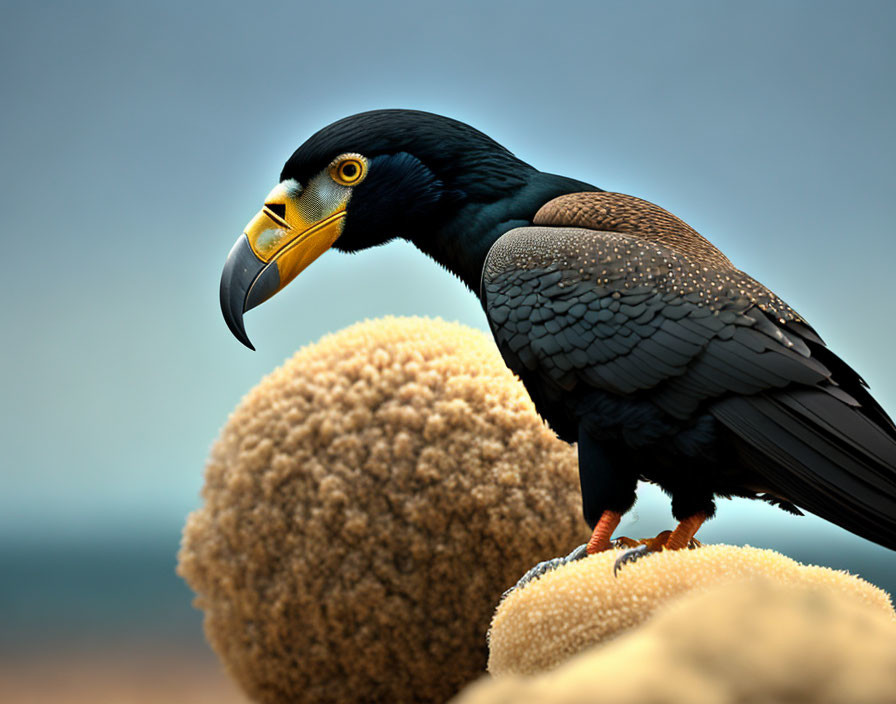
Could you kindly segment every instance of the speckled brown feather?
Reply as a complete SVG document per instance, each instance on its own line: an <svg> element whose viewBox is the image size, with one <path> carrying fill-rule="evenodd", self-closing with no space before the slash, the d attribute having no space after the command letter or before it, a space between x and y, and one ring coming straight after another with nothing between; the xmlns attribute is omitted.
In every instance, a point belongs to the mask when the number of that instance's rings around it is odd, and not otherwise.
<svg viewBox="0 0 896 704"><path fill-rule="evenodd" d="M805 343L768 318L769 297L766 289L730 265L722 270L701 264L674 249L632 235L585 228L533 226L509 231L490 249L483 274L483 293L493 332L508 365L518 373L537 371L540 386L549 380L567 392L582 384L624 396L653 388L652 402L679 418L689 418L703 401L729 392L754 393L770 387L782 388L795 381L809 385L824 384L830 371L812 357ZM783 301L774 307L779 316L791 315ZM540 389L529 390L536 398Z"/></svg>
<svg viewBox="0 0 896 704"><path fill-rule="evenodd" d="M677 252L703 267L718 273L730 272L732 277L722 277L736 286L738 291L753 301L760 309L776 318L780 323L791 322L806 323L800 315L766 287L735 267L729 259L710 242L682 220L664 209L648 201L624 194L608 192L584 192L570 194L553 199L538 211L533 220L534 225L581 228L632 235Z"/></svg>

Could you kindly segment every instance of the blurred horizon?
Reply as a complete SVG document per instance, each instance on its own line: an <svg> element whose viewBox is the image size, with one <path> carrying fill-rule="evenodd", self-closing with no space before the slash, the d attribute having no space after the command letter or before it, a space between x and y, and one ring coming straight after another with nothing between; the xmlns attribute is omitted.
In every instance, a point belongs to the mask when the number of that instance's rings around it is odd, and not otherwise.
<svg viewBox="0 0 896 704"><path fill-rule="evenodd" d="M890 352L896 342L892 263L896 250L891 204L896 180L895 4L886 2L614 3L459 2L443 5L396 2L305 3L264 8L236 3L8 2L0 29L0 159L0 216L4 253L0 267L11 300L0 309L3 459L0 487L0 656L87 644L114 649L128 639L175 643L204 652L200 614L190 606L191 593L174 573L180 531L188 512L198 506L205 456L231 410L256 383L303 345L362 319L390 314L439 316L488 331L478 301L463 285L407 243L395 243L352 257L329 252L272 301L246 315L247 329L259 352L250 353L231 336L217 308L220 269L234 240L276 181L283 163L309 134L345 115L381 107L408 107L449 115L481 130L537 168L652 200L681 217L802 313L836 352L863 375L880 404L896 415L896 382ZM813 517L796 518L758 502L719 501L718 516L700 532L701 540L775 548L797 559L849 570L896 592L896 554ZM673 522L666 497L649 486L620 531L651 536Z"/></svg>

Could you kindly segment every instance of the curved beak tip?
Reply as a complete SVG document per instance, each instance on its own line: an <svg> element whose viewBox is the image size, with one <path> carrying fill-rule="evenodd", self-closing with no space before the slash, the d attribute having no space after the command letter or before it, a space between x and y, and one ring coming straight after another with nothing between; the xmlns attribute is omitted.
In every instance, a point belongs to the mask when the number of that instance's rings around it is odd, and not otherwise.
<svg viewBox="0 0 896 704"><path fill-rule="evenodd" d="M251 350L255 350L246 333L243 320L243 314L251 305L247 306L250 290L260 268L265 264L256 258L249 245L246 235L242 235L237 241L228 256L222 273L220 285L220 302L222 314L229 329L238 340Z"/></svg>
<svg viewBox="0 0 896 704"><path fill-rule="evenodd" d="M243 307L241 303L235 307L231 305L233 301L230 295L231 292L225 284L225 282L222 278L220 296L221 310L226 323L233 335L245 346L254 351L255 348L249 339L245 330L243 319Z"/></svg>

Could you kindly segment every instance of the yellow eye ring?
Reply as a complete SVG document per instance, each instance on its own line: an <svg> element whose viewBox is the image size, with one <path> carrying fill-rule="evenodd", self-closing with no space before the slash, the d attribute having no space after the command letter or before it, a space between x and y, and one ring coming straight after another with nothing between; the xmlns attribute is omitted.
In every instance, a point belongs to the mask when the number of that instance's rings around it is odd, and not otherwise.
<svg viewBox="0 0 896 704"><path fill-rule="evenodd" d="M356 154L345 154L335 159L328 168L332 179L337 183L344 186L353 186L359 183L366 177L367 169L367 161L363 156Z"/></svg>

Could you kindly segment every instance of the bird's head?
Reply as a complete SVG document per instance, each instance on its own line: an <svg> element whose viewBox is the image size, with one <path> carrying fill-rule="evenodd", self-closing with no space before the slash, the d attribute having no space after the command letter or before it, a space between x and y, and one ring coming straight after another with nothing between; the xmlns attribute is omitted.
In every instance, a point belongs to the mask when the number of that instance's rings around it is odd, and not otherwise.
<svg viewBox="0 0 896 704"><path fill-rule="evenodd" d="M351 252L378 245L397 237L410 238L422 230L436 230L469 204L487 204L524 185L534 170L486 135L461 122L429 113L406 110L377 110L342 119L317 132L296 150L282 169L279 183L273 188L230 252L222 275L220 291L222 311L230 329L238 339L251 348L243 323L243 313L273 296L329 248Z"/></svg>

